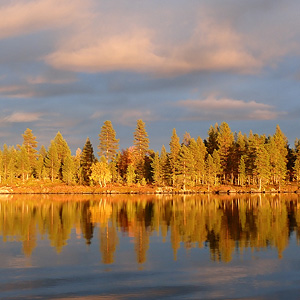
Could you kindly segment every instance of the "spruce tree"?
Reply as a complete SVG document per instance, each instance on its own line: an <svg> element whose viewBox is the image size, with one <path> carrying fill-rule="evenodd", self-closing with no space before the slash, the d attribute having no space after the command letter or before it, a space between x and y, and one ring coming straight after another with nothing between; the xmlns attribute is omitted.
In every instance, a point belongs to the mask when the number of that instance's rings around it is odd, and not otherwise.
<svg viewBox="0 0 300 300"><path fill-rule="evenodd" d="M119 148L119 141L116 137L116 133L112 125L111 121L107 120L101 128L101 131L99 135L99 140L100 142L98 148L99 150L98 155L101 157L103 154L108 162L112 160L115 156Z"/></svg>
<svg viewBox="0 0 300 300"><path fill-rule="evenodd" d="M88 184L90 183L91 169L92 164L96 161L94 154L92 145L89 138L88 137L84 146L81 154L80 163L81 171L82 181L84 184Z"/></svg>

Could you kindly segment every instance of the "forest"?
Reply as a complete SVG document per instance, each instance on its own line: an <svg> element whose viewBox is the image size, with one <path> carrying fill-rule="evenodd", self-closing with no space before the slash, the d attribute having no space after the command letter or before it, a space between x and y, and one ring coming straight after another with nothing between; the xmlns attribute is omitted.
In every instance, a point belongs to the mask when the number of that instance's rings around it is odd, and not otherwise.
<svg viewBox="0 0 300 300"><path fill-rule="evenodd" d="M104 122L99 134L99 142L96 156L93 146L88 137L81 150L79 147L73 156L67 142L59 131L47 147L43 145L38 148L38 142L31 129L27 128L22 136L24 142L20 145L12 146L4 145L0 152L0 185L19 185L48 183L54 183L72 186L98 186L102 188L123 186L136 187L148 186L155 187L175 188L184 190L196 188L210 189L219 186L226 185L243 187L252 186L260 190L271 187L277 190L292 183L297 184L300 178L300 140L296 139L294 148L290 147L286 137L278 125L273 136L260 135L250 131L248 135L240 132L232 132L228 124L224 122L219 125L210 126L207 139L203 139L199 136L194 139L187 131L181 140L174 127L168 146L168 151L163 144L161 150L156 152L149 148L149 140L145 124L140 118L133 133L133 143L131 147L124 149L119 149L119 142L112 124L109 120Z"/></svg>

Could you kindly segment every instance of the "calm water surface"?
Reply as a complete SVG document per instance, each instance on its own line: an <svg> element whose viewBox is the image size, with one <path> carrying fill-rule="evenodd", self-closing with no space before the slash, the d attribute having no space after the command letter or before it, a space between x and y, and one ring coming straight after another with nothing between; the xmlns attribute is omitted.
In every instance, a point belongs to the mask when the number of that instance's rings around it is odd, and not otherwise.
<svg viewBox="0 0 300 300"><path fill-rule="evenodd" d="M115 196L111 197L93 196L13 196L1 196L0 201L0 299L300 299L300 200L297 195L268 195L218 196L207 195L187 196Z"/></svg>

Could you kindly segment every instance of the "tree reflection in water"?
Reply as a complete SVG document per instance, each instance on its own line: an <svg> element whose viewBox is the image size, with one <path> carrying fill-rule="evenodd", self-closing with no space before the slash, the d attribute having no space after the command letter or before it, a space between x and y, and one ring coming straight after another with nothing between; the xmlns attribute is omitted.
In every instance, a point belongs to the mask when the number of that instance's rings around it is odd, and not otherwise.
<svg viewBox="0 0 300 300"><path fill-rule="evenodd" d="M137 262L141 264L146 262L150 239L153 234L161 236L162 242L168 241L172 244L174 261L177 257L177 251L182 247L188 249L196 247L209 247L212 260L227 262L231 261L234 251L241 253L247 248L256 249L263 249L267 247L277 248L279 259L288 244L291 233L295 231L298 242L300 235L300 207L298 195L294 194L260 195L247 195L232 196L198 195L166 196L151 196L141 195L137 196L123 195L105 197L93 196L41 196L22 196L18 195L3 197L0 202L0 233L4 241L22 241L24 255L30 256L37 245L37 235L46 236L57 252L61 251L70 237L72 230L76 230L77 236L83 237L88 245L93 243L95 227L99 227L100 252L103 264L112 264L119 245L119 238L120 234L134 239Z"/></svg>

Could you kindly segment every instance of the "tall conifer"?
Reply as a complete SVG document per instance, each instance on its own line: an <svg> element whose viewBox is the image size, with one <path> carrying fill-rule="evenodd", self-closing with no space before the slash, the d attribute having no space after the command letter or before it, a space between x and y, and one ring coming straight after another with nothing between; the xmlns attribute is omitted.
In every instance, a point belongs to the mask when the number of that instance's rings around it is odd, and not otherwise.
<svg viewBox="0 0 300 300"><path fill-rule="evenodd" d="M90 181L91 171L92 173L91 168L92 164L96 161L94 154L92 145L89 138L88 137L82 151L80 160L80 164L82 176L82 179L83 183L88 184L89 184Z"/></svg>
<svg viewBox="0 0 300 300"><path fill-rule="evenodd" d="M112 160L115 156L119 148L119 139L116 139L116 133L112 125L111 121L107 120L101 128L101 131L99 135L99 140L100 142L98 148L99 150L98 155L101 157L103 154L108 162Z"/></svg>
<svg viewBox="0 0 300 300"><path fill-rule="evenodd" d="M180 140L176 132L176 130L174 127L170 143L169 144L170 148L170 152L169 157L171 171L172 185L174 186L176 181L176 177L178 168L179 158L179 154L181 149Z"/></svg>

